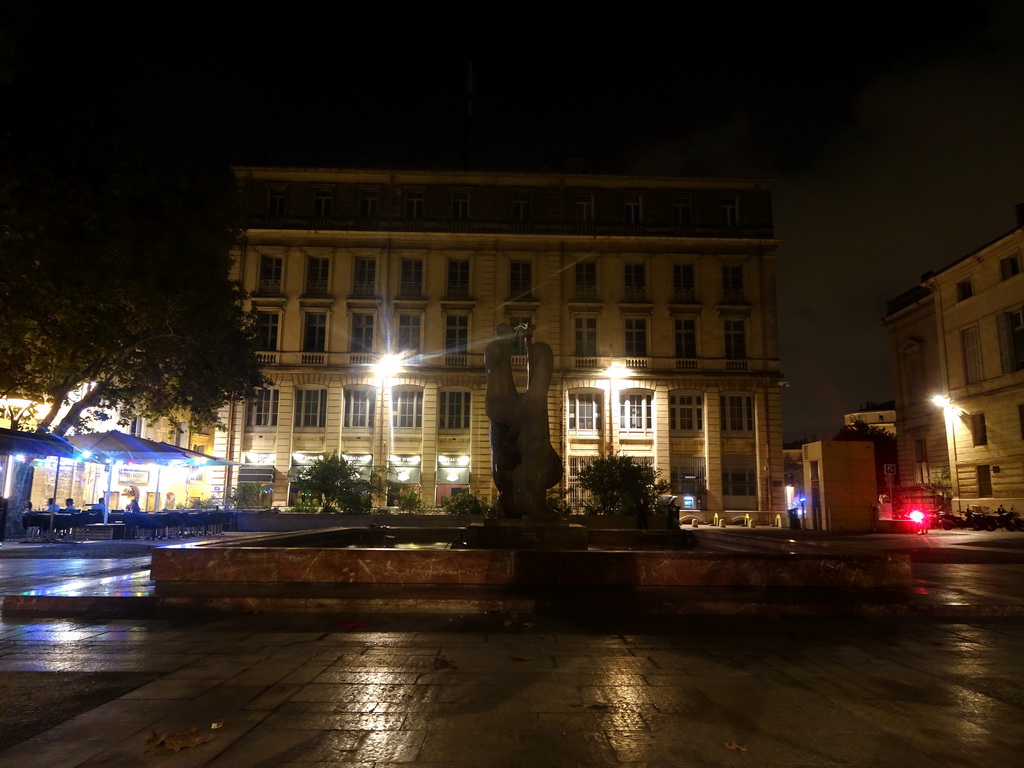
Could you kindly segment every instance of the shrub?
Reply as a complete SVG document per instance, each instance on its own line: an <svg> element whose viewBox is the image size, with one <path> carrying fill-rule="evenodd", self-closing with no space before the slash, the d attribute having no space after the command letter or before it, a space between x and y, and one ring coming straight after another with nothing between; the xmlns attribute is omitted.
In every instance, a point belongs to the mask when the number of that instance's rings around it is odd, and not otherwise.
<svg viewBox="0 0 1024 768"><path fill-rule="evenodd" d="M468 491L460 493L441 499L441 505L442 509L446 514L459 515L469 514L476 515L483 515L489 512L490 506L488 502L476 495Z"/></svg>

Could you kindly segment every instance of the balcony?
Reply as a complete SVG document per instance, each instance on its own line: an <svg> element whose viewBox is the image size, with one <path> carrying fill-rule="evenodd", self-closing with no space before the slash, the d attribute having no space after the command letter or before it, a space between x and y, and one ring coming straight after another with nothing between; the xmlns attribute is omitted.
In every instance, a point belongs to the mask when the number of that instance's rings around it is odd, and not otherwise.
<svg viewBox="0 0 1024 768"><path fill-rule="evenodd" d="M626 301L631 301L646 302L647 300L646 286L630 286L626 285L624 291L624 297Z"/></svg>
<svg viewBox="0 0 1024 768"><path fill-rule="evenodd" d="M278 361L278 352L274 351L258 351L256 355L257 362L261 365L276 365Z"/></svg>
<svg viewBox="0 0 1024 768"><path fill-rule="evenodd" d="M261 279L257 281L256 294L280 294L282 291L282 285L281 281L278 277L277 279Z"/></svg>
<svg viewBox="0 0 1024 768"><path fill-rule="evenodd" d="M468 367L468 355L464 354L445 354L444 358L445 362L445 366L452 367Z"/></svg>
<svg viewBox="0 0 1024 768"><path fill-rule="evenodd" d="M576 300L581 301L594 300L598 298L596 285L575 285L575 296Z"/></svg>
<svg viewBox="0 0 1024 768"><path fill-rule="evenodd" d="M422 286L422 282L401 282L399 289L399 296L402 298L423 298Z"/></svg>
<svg viewBox="0 0 1024 768"><path fill-rule="evenodd" d="M371 281L356 281L353 285L352 295L362 297L376 297L376 289L375 282Z"/></svg>

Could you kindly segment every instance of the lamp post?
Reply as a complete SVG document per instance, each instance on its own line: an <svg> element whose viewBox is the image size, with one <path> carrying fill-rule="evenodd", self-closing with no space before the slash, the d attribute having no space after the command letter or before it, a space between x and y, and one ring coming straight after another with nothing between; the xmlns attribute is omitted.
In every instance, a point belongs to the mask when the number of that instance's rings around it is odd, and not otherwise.
<svg viewBox="0 0 1024 768"><path fill-rule="evenodd" d="M388 394L394 379L403 369L402 355L398 354L386 353L374 365L374 371L379 382L380 398L380 434L379 453L373 452L381 457L382 464L376 466L383 466L386 473L390 463L392 434L392 425L390 415L385 416L385 405L388 400ZM387 476L378 494L384 498L376 498L377 506L387 506Z"/></svg>
<svg viewBox="0 0 1024 768"><path fill-rule="evenodd" d="M963 409L953 404L947 396L936 395L931 398L932 403L943 410L945 431L947 446L947 462L951 457L950 468L951 492L957 500L957 512L961 509L960 503L959 474L957 468L958 459L957 455L955 422L954 417L960 413L964 413Z"/></svg>
<svg viewBox="0 0 1024 768"><path fill-rule="evenodd" d="M615 446L614 416L615 400L618 389L617 382L630 376L632 372L620 361L613 361L604 372L608 379L607 439L604 443L609 453Z"/></svg>

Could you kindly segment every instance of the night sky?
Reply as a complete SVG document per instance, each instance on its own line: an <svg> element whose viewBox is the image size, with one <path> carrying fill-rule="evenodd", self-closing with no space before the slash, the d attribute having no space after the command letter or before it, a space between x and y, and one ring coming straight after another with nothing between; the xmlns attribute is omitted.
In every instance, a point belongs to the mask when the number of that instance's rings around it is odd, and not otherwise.
<svg viewBox="0 0 1024 768"><path fill-rule="evenodd" d="M132 135L163 163L190 165L246 164L457 169L463 166L466 60L473 59L475 79L469 165L482 170L564 170L568 158L581 158L591 172L774 178L779 260L785 438L829 438L841 427L843 412L893 397L887 338L880 324L886 301L916 284L923 272L940 268L1013 228L1015 203L1024 202L1024 6L1013 2L929 3L914 14L891 3L820 7L806 18L775 9L714 11L675 6L638 22L589 14L579 23L531 18L525 6L484 6L475 15L518 14L475 25L441 14L420 17L354 15L349 6L307 6L290 18L286 7L239 6L231 18L188 3L160 6L167 14L144 20L83 6L62 14L6 1L0 4L0 69L17 116L58 137L89 115Z"/></svg>

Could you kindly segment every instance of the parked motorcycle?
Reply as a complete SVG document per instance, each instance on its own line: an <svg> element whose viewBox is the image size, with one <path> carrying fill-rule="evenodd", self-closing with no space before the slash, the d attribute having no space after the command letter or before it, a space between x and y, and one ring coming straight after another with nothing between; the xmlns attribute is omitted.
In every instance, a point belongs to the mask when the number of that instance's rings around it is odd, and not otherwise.
<svg viewBox="0 0 1024 768"><path fill-rule="evenodd" d="M972 527L963 516L946 512L938 511L935 514L937 527L941 527L943 530L962 529Z"/></svg>
<svg viewBox="0 0 1024 768"><path fill-rule="evenodd" d="M999 525L1008 531L1024 531L1024 521L1018 515L1013 506L1007 511L1001 503L994 513Z"/></svg>
<svg viewBox="0 0 1024 768"><path fill-rule="evenodd" d="M976 531L986 530L991 531L995 531L999 525L998 519L994 516L988 516L969 507L965 512L966 526Z"/></svg>

